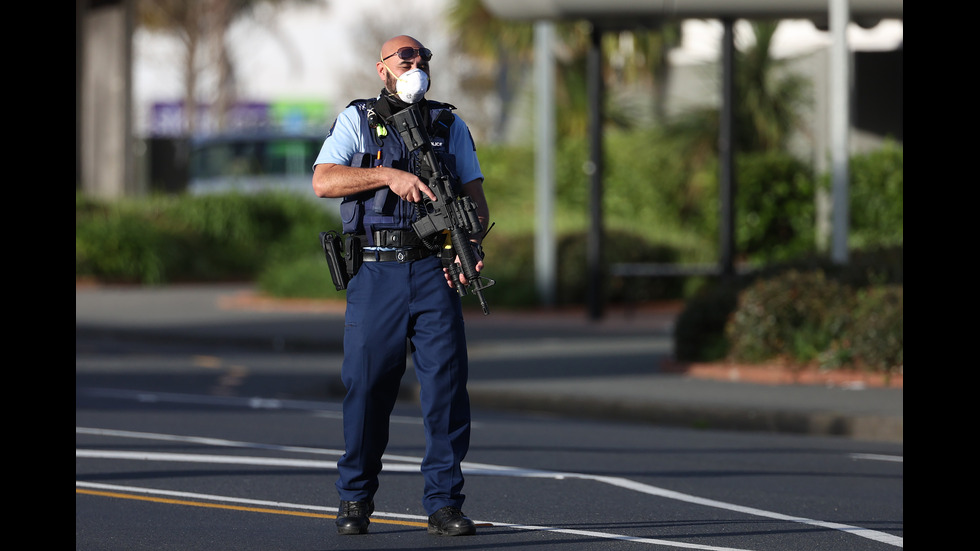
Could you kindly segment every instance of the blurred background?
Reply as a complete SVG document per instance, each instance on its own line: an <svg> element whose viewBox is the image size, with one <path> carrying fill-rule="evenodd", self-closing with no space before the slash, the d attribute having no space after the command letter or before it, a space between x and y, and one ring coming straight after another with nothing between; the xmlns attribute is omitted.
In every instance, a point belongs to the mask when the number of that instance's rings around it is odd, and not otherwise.
<svg viewBox="0 0 980 551"><path fill-rule="evenodd" d="M79 137L105 138L117 126L132 136L132 176L109 187L107 169L88 167L97 183L86 178L84 148L77 139L77 187L109 195L187 188L189 174L173 173L181 158L168 158L167 152L183 141L250 131L321 138L333 118L351 99L375 95L380 87L373 70L381 42L395 33L415 35L435 52L432 97L456 103L466 118L478 143L531 143L535 88L533 78L534 41L530 22L496 19L479 0L404 0L396 10L381 1L346 2L325 0L156 0L76 1L76 114ZM637 22L635 32L621 30L604 35L605 79L613 108L610 116L634 119L631 125L649 125L698 108L718 109L720 102L719 70L723 29L719 19L660 19ZM902 141L902 19L877 19L867 22L850 22L846 35L852 55L854 102L851 151L868 151L888 136ZM807 161L821 167L827 162L831 31L808 18L776 20L766 44L772 72L792 73L808 81L796 98L771 98L797 102L797 123L791 128L788 145ZM553 47L564 72L584 63L589 29L588 20L564 22ZM736 43L741 50L756 42L750 19L736 21ZM569 78L556 93L556 103L562 96L585 96L584 83ZM123 108L115 125L105 117ZM112 106L100 106L98 96Z"/></svg>
<svg viewBox="0 0 980 551"><path fill-rule="evenodd" d="M154 284L182 281L253 280L266 293L280 296L335 297L314 236L337 226L330 201L311 201L311 164L334 117L353 99L376 96L382 87L373 69L383 40L398 34L411 34L433 50L431 99L453 103L472 129L479 151L495 226L485 248L494 256L495 300L510 307L587 306L588 316L601 318L605 305L681 299L688 306L690 330L692 355L725 355L732 350L733 314L749 287L790 272L797 275L776 293L815 286L806 276L815 272L857 294L871 288L901 289L903 232L903 25L901 0L840 0L760 3L680 0L656 11L663 2L608 2L480 0L404 0L396 5L374 0L76 0L76 280ZM840 347L839 329L826 329L812 348Z"/></svg>

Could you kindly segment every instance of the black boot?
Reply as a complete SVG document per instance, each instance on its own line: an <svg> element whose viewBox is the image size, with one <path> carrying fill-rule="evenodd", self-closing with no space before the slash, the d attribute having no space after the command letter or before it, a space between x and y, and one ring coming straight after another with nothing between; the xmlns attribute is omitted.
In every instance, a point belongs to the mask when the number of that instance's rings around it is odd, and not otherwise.
<svg viewBox="0 0 980 551"><path fill-rule="evenodd" d="M456 536L463 535L472 535L476 533L475 525L472 520L466 517L459 508L448 506L440 509L435 513L429 516L428 521L428 534Z"/></svg>
<svg viewBox="0 0 980 551"><path fill-rule="evenodd" d="M345 535L360 534L364 534L368 532L368 527L370 523L369 517L374 511L374 506L373 501L341 501L336 520L336 524L339 534Z"/></svg>

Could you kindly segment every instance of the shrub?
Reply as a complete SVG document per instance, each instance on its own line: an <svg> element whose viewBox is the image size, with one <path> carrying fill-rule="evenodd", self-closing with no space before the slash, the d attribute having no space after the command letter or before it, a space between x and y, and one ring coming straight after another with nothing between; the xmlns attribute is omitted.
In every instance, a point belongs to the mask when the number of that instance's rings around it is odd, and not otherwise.
<svg viewBox="0 0 980 551"><path fill-rule="evenodd" d="M308 199L286 194L224 194L208 196L173 196L104 202L82 197L76 197L76 277L91 277L108 282L159 284L181 281L253 280L265 266L318 250L318 232L337 227L337 221L325 208Z"/></svg>
<svg viewBox="0 0 980 551"><path fill-rule="evenodd" d="M491 309L499 307L516 308L528 308L540 304L540 298L536 289L534 247L534 237L521 234L509 234L493 230L492 237L488 237L484 242L487 266L485 275L495 281L495 285L483 292Z"/></svg>
<svg viewBox="0 0 980 551"><path fill-rule="evenodd" d="M632 302L681 297L683 282L677 278L621 277L611 278L610 269L612 263L675 263L681 253L671 246L651 243L640 235L621 230L607 230L604 236L599 276L602 280L603 300L613 302ZM590 282L588 251L588 236L584 231L561 235L558 244L558 277L557 300L559 304L582 304L589 291Z"/></svg>
<svg viewBox="0 0 980 551"><path fill-rule="evenodd" d="M309 244L311 251L294 258L284 258L280 261L267 263L256 277L256 284L264 292L272 296L287 298L335 299L344 300L345 292L336 290L329 273L324 255L320 251L319 241L314 237Z"/></svg>
<svg viewBox="0 0 980 551"><path fill-rule="evenodd" d="M898 247L855 252L848 264L841 266L824 257L810 256L787 263L772 265L734 278L709 280L686 301L685 308L677 318L674 330L674 352L677 360L684 362L715 361L735 357L742 361L767 361L778 357L800 365L813 361L826 368L857 367L879 371L901 369L902 291L902 248Z"/></svg>
<svg viewBox="0 0 980 551"><path fill-rule="evenodd" d="M188 237L161 227L146 224L145 218L136 214L123 212L110 214L104 214L94 210L80 222L76 219L76 277L89 277L102 280L131 283L160 284L167 281L189 261L186 251L193 249Z"/></svg>
<svg viewBox="0 0 980 551"><path fill-rule="evenodd" d="M853 290L835 281L827 279L822 271L802 272L791 270L776 278L761 279L740 293L736 310L726 324L725 333L731 345L729 355L736 361L755 363L780 358L788 358L799 364L808 364L844 336L848 325L848 315L853 303Z"/></svg>
<svg viewBox="0 0 980 551"><path fill-rule="evenodd" d="M849 163L850 179L849 193L850 201L850 213L849 242L852 247L859 249L884 246L901 246L903 242L903 203L904 193L903 176L904 172L902 147L894 142L887 142L882 148L866 154L853 156Z"/></svg>
<svg viewBox="0 0 980 551"><path fill-rule="evenodd" d="M715 282L715 284L706 284L685 302L685 307L676 320L674 332L674 353L677 360L684 361L715 361L723 359L728 353L729 345L724 329L730 315L736 309L738 284L734 282Z"/></svg>
<svg viewBox="0 0 980 551"><path fill-rule="evenodd" d="M881 371L891 373L900 373L904 371L903 320L903 287L891 285L866 289L858 293L854 311L850 345L853 352L854 361L857 366L874 371Z"/></svg>

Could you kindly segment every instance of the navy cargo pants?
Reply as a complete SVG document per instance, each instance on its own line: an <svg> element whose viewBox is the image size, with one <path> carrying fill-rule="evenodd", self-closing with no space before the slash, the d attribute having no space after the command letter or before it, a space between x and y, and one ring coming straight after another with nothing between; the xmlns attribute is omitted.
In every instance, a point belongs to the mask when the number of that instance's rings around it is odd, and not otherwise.
<svg viewBox="0 0 980 551"><path fill-rule="evenodd" d="M426 452L421 467L424 480L423 506L429 515L446 506L463 507L461 464L468 450L470 435L470 408L467 390L468 363L464 327L459 296L445 281L439 255L411 262L364 262L348 286L342 376L347 392L343 404L345 453L338 462L339 477L336 485L342 501L372 501L379 485L378 476L382 468L381 460L389 439L389 420L406 366L406 338L409 342L414 366L421 387L420 400L426 435Z"/></svg>

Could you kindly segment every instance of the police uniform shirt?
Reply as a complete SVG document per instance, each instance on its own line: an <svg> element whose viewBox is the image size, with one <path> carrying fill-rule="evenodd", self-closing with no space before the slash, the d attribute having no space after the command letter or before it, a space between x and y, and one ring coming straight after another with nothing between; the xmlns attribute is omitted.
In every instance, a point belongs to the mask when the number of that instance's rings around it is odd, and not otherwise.
<svg viewBox="0 0 980 551"><path fill-rule="evenodd" d="M376 144L365 142L367 133L361 130L361 125L366 123L355 106L349 106L339 115L325 140L313 166L326 163L348 166L354 154L360 152L373 152L377 150ZM464 121L457 116L450 127L448 151L455 156L455 163L460 182L467 183L483 177L470 131ZM395 139L390 131L386 139Z"/></svg>

